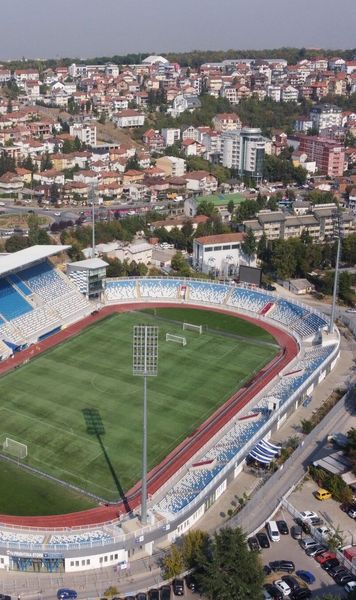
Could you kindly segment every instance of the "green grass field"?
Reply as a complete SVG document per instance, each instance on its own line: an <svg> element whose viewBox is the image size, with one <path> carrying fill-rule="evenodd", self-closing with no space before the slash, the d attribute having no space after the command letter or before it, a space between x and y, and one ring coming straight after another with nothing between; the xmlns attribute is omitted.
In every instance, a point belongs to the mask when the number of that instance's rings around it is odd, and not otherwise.
<svg viewBox="0 0 356 600"><path fill-rule="evenodd" d="M28 464L108 500L118 499L121 489L126 490L140 479L141 465L141 439L143 379L132 375L132 330L134 325L145 322L159 325L159 373L157 378L150 378L148 386L149 418L149 468L158 463L248 379L276 354L277 348L272 337L261 329L234 317L192 309L172 309L159 310L157 315L140 313L116 314L88 328L78 335L0 379L0 393L2 400L0 411L1 424L0 441L10 437L28 445ZM21 481L17 488L27 499L23 514L29 514L31 497L38 497L34 514L44 512L48 496L42 490L44 479L26 475L26 494ZM53 512L80 509L89 504L81 496L66 497L62 487L56 487L56 494L63 498L62 509L56 505ZM191 331L182 331L182 325L173 323L165 319L207 325L216 331L200 335ZM166 332L186 336L186 347L165 340ZM0 500L0 511L11 512L10 504ZM0 460L0 478L3 471L11 468ZM226 331L245 338L223 336ZM22 508L16 505L16 513Z"/></svg>

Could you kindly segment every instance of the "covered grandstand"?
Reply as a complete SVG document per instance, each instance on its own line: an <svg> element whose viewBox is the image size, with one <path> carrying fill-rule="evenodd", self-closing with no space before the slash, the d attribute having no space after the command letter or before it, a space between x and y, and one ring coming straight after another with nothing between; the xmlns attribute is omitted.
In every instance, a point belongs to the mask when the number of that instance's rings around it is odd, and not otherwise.
<svg viewBox="0 0 356 600"><path fill-rule="evenodd" d="M0 353L1 359L7 358L17 351L22 350L30 345L40 341L49 335L56 333L65 325L81 318L91 312L91 305L79 292L75 285L59 270L54 268L53 264L49 262L49 258L70 248L70 246L43 245L30 247L14 253L0 256Z"/></svg>
<svg viewBox="0 0 356 600"><path fill-rule="evenodd" d="M186 441L149 474L150 512L149 525L143 529L134 514L139 513L139 484L131 491L135 510L130 517L130 527L126 526L125 516L115 517L116 507L101 507L68 519L30 518L0 517L3 524L0 528L0 568L32 570L31 551L45 560L51 553L54 563L43 562L41 569L48 571L74 571L113 565L128 560L131 552L140 547L151 553L155 542L171 541L189 529L219 497L230 483L241 471L247 454L267 460L278 451L269 438L285 417L297 408L333 367L339 355L339 332L327 336L327 318L308 307L261 290L214 282L174 278L139 278L134 279L107 279L102 301L102 316L116 310L125 311L139 306L194 306L239 315L273 332L279 331L285 352L271 368L251 383L250 387L229 400L220 412L202 426L196 437ZM17 350L60 330L64 324L77 321L91 312L92 307L69 280L47 261L50 256L68 247L44 247L22 251L23 261L15 259L4 268L0 260L0 330L2 343L7 346L10 341ZM15 294L15 309L9 300Z"/></svg>

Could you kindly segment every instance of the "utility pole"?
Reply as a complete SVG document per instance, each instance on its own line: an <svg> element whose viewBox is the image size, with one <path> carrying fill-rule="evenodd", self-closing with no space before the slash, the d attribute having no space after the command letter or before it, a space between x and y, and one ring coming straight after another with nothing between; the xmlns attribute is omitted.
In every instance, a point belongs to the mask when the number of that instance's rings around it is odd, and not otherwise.
<svg viewBox="0 0 356 600"><path fill-rule="evenodd" d="M341 252L341 234L342 236L341 220L342 218L340 208L338 205L336 212L334 222L334 236L337 240L337 249L335 269L334 280L333 293L332 306L329 325L329 333L333 333L334 329L334 325L336 309L336 305L338 294L339 269L339 265Z"/></svg>

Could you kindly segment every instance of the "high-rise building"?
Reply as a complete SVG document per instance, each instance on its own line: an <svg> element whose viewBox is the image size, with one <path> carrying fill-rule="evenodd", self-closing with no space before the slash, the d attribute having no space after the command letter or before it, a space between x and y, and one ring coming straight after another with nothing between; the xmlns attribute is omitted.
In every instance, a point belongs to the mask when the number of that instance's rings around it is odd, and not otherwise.
<svg viewBox="0 0 356 600"><path fill-rule="evenodd" d="M249 177L257 182L262 181L265 150L265 140L259 128L249 128L245 127L238 131L233 131L227 132L222 135L222 165L238 171L240 176Z"/></svg>
<svg viewBox="0 0 356 600"><path fill-rule="evenodd" d="M345 154L345 149L343 145L331 139L318 136L300 136L300 140L299 151L306 153L309 160L314 161L319 172L332 177L342 176L344 172Z"/></svg>
<svg viewBox="0 0 356 600"><path fill-rule="evenodd" d="M312 121L314 127L319 131L332 127L337 126L337 127L341 126L342 120L342 109L336 105L328 104L321 104L313 107L310 111L310 117Z"/></svg>

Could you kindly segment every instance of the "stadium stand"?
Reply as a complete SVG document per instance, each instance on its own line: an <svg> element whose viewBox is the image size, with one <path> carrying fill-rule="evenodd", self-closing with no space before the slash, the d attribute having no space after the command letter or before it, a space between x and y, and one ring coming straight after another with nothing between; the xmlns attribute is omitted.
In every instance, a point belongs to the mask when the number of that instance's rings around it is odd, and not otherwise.
<svg viewBox="0 0 356 600"><path fill-rule="evenodd" d="M47 302L49 298L53 299L66 294L71 288L69 284L69 280L65 281L53 267L46 260L32 267L22 270L18 275L28 288L37 294L43 300Z"/></svg>
<svg viewBox="0 0 356 600"><path fill-rule="evenodd" d="M271 296L264 293L251 290L244 288L236 288L233 292L228 302L228 306L229 305L256 313L262 310L262 309L267 303L271 301Z"/></svg>
<svg viewBox="0 0 356 600"><path fill-rule="evenodd" d="M192 300L212 303L221 304L223 303L227 295L230 288L228 285L210 283L191 281L189 284L189 298Z"/></svg>
<svg viewBox="0 0 356 600"><path fill-rule="evenodd" d="M133 300L137 299L136 287L136 280L107 280L106 285L105 293L105 297L108 302L120 301L121 300Z"/></svg>
<svg viewBox="0 0 356 600"><path fill-rule="evenodd" d="M113 541L113 537L108 533L100 529L93 529L70 534L52 534L48 542L48 546L66 546L75 544L86 545L105 543Z"/></svg>
<svg viewBox="0 0 356 600"><path fill-rule="evenodd" d="M276 302L274 308L270 311L268 316L273 319L281 323L289 325L293 323L297 319L302 318L307 312L307 310L286 300L283 299Z"/></svg>
<svg viewBox="0 0 356 600"><path fill-rule="evenodd" d="M163 280L165 279L142 279L139 283L140 296L143 298L147 297L152 298L178 298L179 289L180 281L169 279Z"/></svg>
<svg viewBox="0 0 356 600"><path fill-rule="evenodd" d="M13 543L20 544L24 546L29 547L32 545L40 545L44 543L45 537L43 534L33 533L18 533L14 530L11 531L7 530L0 530L0 543Z"/></svg>
<svg viewBox="0 0 356 600"><path fill-rule="evenodd" d="M0 313L3 318L7 320L11 320L32 310L32 306L25 300L21 294L17 292L13 286L5 279L0 279Z"/></svg>

